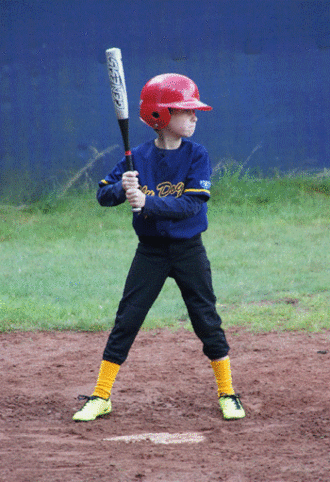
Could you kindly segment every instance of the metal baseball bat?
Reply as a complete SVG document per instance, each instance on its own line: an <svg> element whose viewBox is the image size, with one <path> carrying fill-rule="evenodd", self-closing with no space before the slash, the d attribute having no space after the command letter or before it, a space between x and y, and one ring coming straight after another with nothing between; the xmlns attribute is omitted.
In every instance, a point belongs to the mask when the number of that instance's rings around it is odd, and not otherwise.
<svg viewBox="0 0 330 482"><path fill-rule="evenodd" d="M107 67L110 81L112 97L116 115L118 121L125 150L126 168L129 171L133 171L134 169L131 151L130 152L129 131L129 120L128 99L123 65L121 51L119 48L112 48L106 50ZM140 212L142 208L133 208L133 212Z"/></svg>

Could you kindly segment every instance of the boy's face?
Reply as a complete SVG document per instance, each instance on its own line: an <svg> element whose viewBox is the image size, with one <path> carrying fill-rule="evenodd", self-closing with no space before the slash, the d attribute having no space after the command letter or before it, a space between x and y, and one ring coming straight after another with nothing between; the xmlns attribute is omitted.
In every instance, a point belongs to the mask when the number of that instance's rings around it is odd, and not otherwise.
<svg viewBox="0 0 330 482"><path fill-rule="evenodd" d="M194 133L196 126L197 118L195 114L195 110L191 110L171 109L171 118L170 122L167 127L168 131L178 137L191 137Z"/></svg>

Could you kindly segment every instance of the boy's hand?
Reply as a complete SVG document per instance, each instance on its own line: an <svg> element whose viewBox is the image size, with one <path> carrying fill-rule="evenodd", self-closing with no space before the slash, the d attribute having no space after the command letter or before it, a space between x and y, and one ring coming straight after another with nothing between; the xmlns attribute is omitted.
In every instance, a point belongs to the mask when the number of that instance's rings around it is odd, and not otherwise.
<svg viewBox="0 0 330 482"><path fill-rule="evenodd" d="M138 188L131 188L126 191L126 197L132 208L143 208L145 205L145 201L146 197L144 193Z"/></svg>
<svg viewBox="0 0 330 482"><path fill-rule="evenodd" d="M138 178L138 172L136 171L126 171L122 176L122 186L125 191L125 192L129 189L138 189L139 185Z"/></svg>
<svg viewBox="0 0 330 482"><path fill-rule="evenodd" d="M139 188L138 175L138 171L126 171L122 176L122 186L125 191L126 197L132 208L140 208L144 207L145 203L145 195L141 192Z"/></svg>

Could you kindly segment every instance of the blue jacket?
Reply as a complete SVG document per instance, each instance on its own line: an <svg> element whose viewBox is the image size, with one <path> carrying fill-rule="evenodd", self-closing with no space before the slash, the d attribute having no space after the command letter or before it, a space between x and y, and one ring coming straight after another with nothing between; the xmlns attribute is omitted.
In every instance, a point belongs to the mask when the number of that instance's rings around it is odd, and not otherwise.
<svg viewBox="0 0 330 482"><path fill-rule="evenodd" d="M207 218L207 207L206 202L210 196L210 179L212 170L208 153L202 145L183 139L180 147L175 150L165 150L157 148L153 140L145 143L133 149L132 153L135 170L139 171L139 181L142 191L146 196L146 202L142 212L133 214L133 226L138 236L157 236L175 239L188 239L206 230L208 225ZM105 178L99 182L99 189L97 193L98 202L103 206L115 206L125 201L126 197L122 185L121 178L126 169L124 157Z"/></svg>

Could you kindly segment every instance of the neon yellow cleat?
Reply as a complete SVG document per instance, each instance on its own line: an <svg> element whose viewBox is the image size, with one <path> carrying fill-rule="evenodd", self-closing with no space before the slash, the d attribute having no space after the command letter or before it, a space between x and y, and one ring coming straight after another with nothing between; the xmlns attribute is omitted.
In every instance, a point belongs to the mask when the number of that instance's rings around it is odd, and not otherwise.
<svg viewBox="0 0 330 482"><path fill-rule="evenodd" d="M219 398L219 404L223 414L224 419L226 420L241 419L245 417L245 412L243 407L241 403L239 395L233 395L221 394Z"/></svg>
<svg viewBox="0 0 330 482"><path fill-rule="evenodd" d="M110 398L106 400L102 398L93 396L90 397L79 395L78 400L87 399L87 400L83 407L79 411L74 414L73 419L75 421L91 421L96 419L97 417L105 415L111 412L112 408Z"/></svg>

